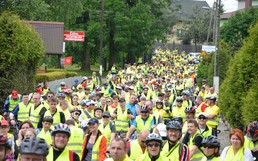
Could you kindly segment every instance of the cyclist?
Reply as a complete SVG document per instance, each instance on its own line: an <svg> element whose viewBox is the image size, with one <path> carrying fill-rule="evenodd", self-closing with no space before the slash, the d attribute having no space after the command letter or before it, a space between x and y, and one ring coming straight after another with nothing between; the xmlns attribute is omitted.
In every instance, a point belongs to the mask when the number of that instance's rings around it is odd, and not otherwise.
<svg viewBox="0 0 258 161"><path fill-rule="evenodd" d="M201 161L221 161L219 152L220 148L220 143L217 137L212 135L204 138L203 137L202 144L204 148L203 151L205 155L202 159Z"/></svg>
<svg viewBox="0 0 258 161"><path fill-rule="evenodd" d="M8 154L11 153L12 145L12 140L6 135L0 135L0 161L6 161L6 159Z"/></svg>

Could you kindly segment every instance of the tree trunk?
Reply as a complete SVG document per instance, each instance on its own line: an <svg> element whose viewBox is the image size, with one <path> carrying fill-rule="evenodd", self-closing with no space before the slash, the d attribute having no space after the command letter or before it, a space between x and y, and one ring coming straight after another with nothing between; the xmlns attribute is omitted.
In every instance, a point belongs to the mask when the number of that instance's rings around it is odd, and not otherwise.
<svg viewBox="0 0 258 161"><path fill-rule="evenodd" d="M90 56L88 44L88 40L86 38L83 44L83 48L82 63L81 70L83 71L87 71L91 70L90 65Z"/></svg>
<svg viewBox="0 0 258 161"><path fill-rule="evenodd" d="M111 19L110 23L109 40L110 38L109 43L109 53L110 51L109 56L109 60L108 69L109 71L115 62L116 50L116 49L114 41L115 28L114 27L113 21Z"/></svg>

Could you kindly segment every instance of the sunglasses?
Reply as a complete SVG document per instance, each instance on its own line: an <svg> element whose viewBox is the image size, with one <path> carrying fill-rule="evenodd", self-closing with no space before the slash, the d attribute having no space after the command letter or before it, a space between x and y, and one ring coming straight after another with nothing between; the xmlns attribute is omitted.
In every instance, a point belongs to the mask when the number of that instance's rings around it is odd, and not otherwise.
<svg viewBox="0 0 258 161"><path fill-rule="evenodd" d="M141 113L148 113L148 111L141 111Z"/></svg>
<svg viewBox="0 0 258 161"><path fill-rule="evenodd" d="M202 120L200 119L206 120L206 117L201 117L197 118L199 119Z"/></svg>
<svg viewBox="0 0 258 161"><path fill-rule="evenodd" d="M88 123L89 126L97 124L95 123Z"/></svg>
<svg viewBox="0 0 258 161"><path fill-rule="evenodd" d="M157 147L161 146L160 145L159 143L152 143L154 144L148 143L147 146L150 147L154 147L152 146Z"/></svg>
<svg viewBox="0 0 258 161"><path fill-rule="evenodd" d="M216 148L210 145L205 145L202 147L210 149Z"/></svg>
<svg viewBox="0 0 258 161"><path fill-rule="evenodd" d="M75 113L75 115L80 115L80 113Z"/></svg>
<svg viewBox="0 0 258 161"><path fill-rule="evenodd" d="M108 116L103 116L103 118L111 118Z"/></svg>

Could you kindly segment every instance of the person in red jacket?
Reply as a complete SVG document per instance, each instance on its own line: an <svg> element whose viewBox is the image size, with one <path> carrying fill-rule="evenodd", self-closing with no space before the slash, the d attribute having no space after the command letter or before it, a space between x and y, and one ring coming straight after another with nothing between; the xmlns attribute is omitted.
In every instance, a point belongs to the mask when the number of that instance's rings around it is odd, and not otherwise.
<svg viewBox="0 0 258 161"><path fill-rule="evenodd" d="M82 161L104 161L106 157L106 152L107 148L106 143L107 145L107 140L103 134L98 130L99 124L99 123L98 119L94 118L91 118L88 123L88 126L90 133L85 136L82 148Z"/></svg>

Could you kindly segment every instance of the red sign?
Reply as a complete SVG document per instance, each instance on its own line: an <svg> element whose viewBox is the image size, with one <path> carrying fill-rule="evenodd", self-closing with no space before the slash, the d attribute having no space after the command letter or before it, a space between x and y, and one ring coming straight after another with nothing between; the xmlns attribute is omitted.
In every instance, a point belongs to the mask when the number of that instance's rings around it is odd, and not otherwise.
<svg viewBox="0 0 258 161"><path fill-rule="evenodd" d="M65 57L64 60L64 65L68 65L72 64L72 56L68 56L70 57Z"/></svg>
<svg viewBox="0 0 258 161"><path fill-rule="evenodd" d="M64 31L64 40L67 41L76 41L83 42L84 40L84 32L82 31Z"/></svg>

